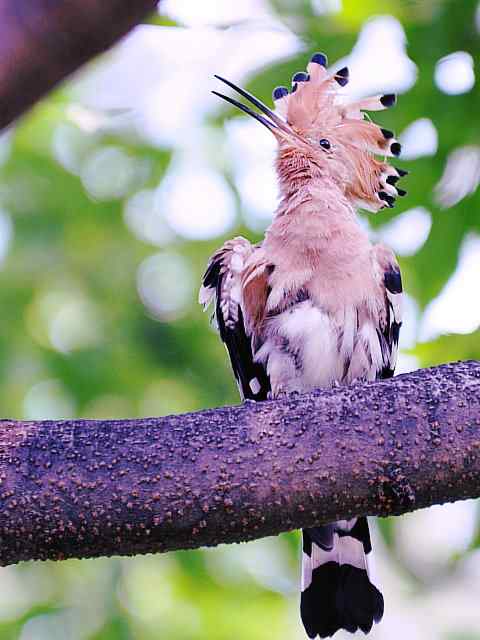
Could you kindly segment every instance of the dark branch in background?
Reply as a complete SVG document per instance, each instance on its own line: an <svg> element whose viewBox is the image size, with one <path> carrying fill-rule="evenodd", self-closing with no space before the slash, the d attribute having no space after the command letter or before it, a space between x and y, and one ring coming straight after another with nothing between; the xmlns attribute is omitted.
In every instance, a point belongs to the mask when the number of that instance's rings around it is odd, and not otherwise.
<svg viewBox="0 0 480 640"><path fill-rule="evenodd" d="M390 515L453 500L480 496L480 362L466 362L427 369L377 383L362 384L261 403L254 403L162 418L114 421L0 422L0 563L4 565L30 559L58 559L118 554L123 555L163 551L253 539L304 526L363 514Z"/></svg>
<svg viewBox="0 0 480 640"><path fill-rule="evenodd" d="M0 0L0 130L11 123L64 78L93 57L107 49L155 9L158 0L71 0L64 2L57 0Z"/></svg>

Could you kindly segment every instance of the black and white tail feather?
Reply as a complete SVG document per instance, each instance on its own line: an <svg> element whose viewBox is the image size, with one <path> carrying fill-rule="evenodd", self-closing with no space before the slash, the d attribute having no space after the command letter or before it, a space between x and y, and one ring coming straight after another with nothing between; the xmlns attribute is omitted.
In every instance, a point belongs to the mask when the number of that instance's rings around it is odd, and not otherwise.
<svg viewBox="0 0 480 640"><path fill-rule="evenodd" d="M341 628L353 633L360 630L367 634L374 624L382 619L384 608L383 596L372 580L369 565L369 555L372 550L367 518L361 517L303 530L301 616L308 636L324 638L331 636Z"/></svg>

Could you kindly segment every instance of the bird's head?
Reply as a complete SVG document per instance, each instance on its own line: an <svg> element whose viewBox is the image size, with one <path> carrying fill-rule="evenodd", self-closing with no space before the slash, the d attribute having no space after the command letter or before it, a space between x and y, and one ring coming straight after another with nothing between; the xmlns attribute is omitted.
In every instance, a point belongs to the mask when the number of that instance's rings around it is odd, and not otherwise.
<svg viewBox="0 0 480 640"><path fill-rule="evenodd" d="M388 164L387 158L399 156L401 147L391 131L382 128L365 118L364 111L379 111L394 105L396 97L392 94L376 96L357 101L349 101L338 90L348 83L348 67L332 73L326 70L327 60L325 54L317 53L311 58L306 71L293 75L291 91L284 87L278 87L273 90L274 112L252 95L220 76L215 76L236 91L259 109L260 113L230 97L214 91L213 93L255 118L272 132L278 143L277 167L283 194L287 196L311 179L326 177L333 181L354 205L375 212L386 207L393 207L396 197L407 193L396 186L398 179L407 173Z"/></svg>

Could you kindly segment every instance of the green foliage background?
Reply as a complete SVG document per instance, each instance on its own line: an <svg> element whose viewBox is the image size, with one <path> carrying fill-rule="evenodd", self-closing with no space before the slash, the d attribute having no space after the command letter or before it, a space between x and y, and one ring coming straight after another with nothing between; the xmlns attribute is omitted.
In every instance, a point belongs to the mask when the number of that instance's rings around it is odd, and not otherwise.
<svg viewBox="0 0 480 640"><path fill-rule="evenodd" d="M47 415L56 410L82 417L125 417L187 411L239 401L222 346L196 303L195 290L183 316L163 323L149 316L137 295L136 270L144 258L159 250L135 238L125 225L122 213L125 199L139 189L153 188L162 180L175 148L156 148L131 137L105 132L90 134L78 130L68 117L68 107L76 100L69 83L34 108L1 142L6 154L0 167L0 207L9 212L13 225L13 240L0 272L0 304L3 330L0 335L0 399L2 417L30 418L31 391L37 384L36 406ZM297 614L297 540L294 534L252 545L140 558L29 564L0 570L0 640L82 638L93 640L155 639L264 640L303 637ZM365 20L379 13L397 16L407 33L409 57L418 65L419 77L414 87L401 98L401 107L381 114L378 121L399 132L418 117L430 117L440 134L437 155L402 164L412 170L407 185L409 195L391 212L371 219L371 225L382 225L411 206L424 206L432 212L433 225L427 241L418 253L400 260L406 287L422 309L438 295L456 268L461 242L470 231L480 232L479 191L461 201L452 209L440 210L433 197L433 187L440 180L448 154L458 146L479 143L478 117L480 84L463 95L447 96L433 84L435 62L448 53L464 49L479 61L480 37L475 25L476 2L469 0L428 0L424 2L383 0L345 0L341 11L319 18L307 0L272 0L273 9L305 42L309 51L325 50L332 61L349 53ZM135 174L122 197L91 198L77 174L60 165L51 149L59 129L76 140L77 159L114 144L139 166L147 162L150 172ZM480 358L479 330L471 334L443 336L432 343L418 345L412 352L423 367L455 359ZM395 571L403 577L399 590L409 602L427 597L433 581L419 576L398 547L397 520L383 521L381 532ZM304 52L251 77L248 88L268 102L272 87L282 83L305 64ZM53 343L48 326L58 307L66 304L79 321L74 349L59 350ZM224 239L205 242L177 240L167 250L184 256L198 282L208 256ZM475 538L465 552L445 559L435 575L436 581L449 580L466 555L475 553ZM443 637L480 638L480 622L446 628ZM239 116L228 110L205 123L221 132L224 119ZM237 233L255 237L241 224L246 213L238 203ZM177 25L155 15L151 23ZM398 592L386 594L394 609ZM37 397L47 397L43 407Z"/></svg>

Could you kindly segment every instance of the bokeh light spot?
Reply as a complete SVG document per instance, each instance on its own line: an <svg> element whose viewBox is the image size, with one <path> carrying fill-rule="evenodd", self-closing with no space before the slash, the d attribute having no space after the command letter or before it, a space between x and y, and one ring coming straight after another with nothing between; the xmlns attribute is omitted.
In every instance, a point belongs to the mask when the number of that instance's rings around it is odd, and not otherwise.
<svg viewBox="0 0 480 640"><path fill-rule="evenodd" d="M61 614L44 614L31 617L26 621L19 636L19 640L63 640L67 637L71 640L80 640L81 636L79 629L71 633L71 624L69 624L68 616Z"/></svg>
<svg viewBox="0 0 480 640"><path fill-rule="evenodd" d="M40 382L32 386L25 396L23 406L23 411L25 419L32 420L47 420L71 418L75 415L75 407L73 399L63 386L60 380L54 379L48 379Z"/></svg>
<svg viewBox="0 0 480 640"><path fill-rule="evenodd" d="M137 287L139 295L143 303L150 313L156 318L163 321L170 321L182 316L192 301L193 287L193 275L189 264L182 256L172 253L160 253L149 257L142 262L138 269L137 278Z"/></svg>
<svg viewBox="0 0 480 640"><path fill-rule="evenodd" d="M323 15L331 13L335 13L341 11L342 7L342 0L311 0L312 10L318 15Z"/></svg>
<svg viewBox="0 0 480 640"><path fill-rule="evenodd" d="M53 134L52 143L52 148L53 154L58 163L73 174L78 174L80 171L86 156L94 150L95 138L87 134L74 124L70 122L61 122L56 128Z"/></svg>
<svg viewBox="0 0 480 640"><path fill-rule="evenodd" d="M416 81L417 73L417 67L409 58L406 51L406 35L400 22L392 16L385 15L374 17L366 22L350 55L335 62L333 68L338 69L346 65L350 67L350 80L344 92L351 96L362 96L375 93L404 92L411 88Z"/></svg>
<svg viewBox="0 0 480 640"><path fill-rule="evenodd" d="M410 256L419 251L426 241L430 232L432 221L430 212L425 207L415 207L398 215L390 222L382 226L377 233L378 237L400 255L405 256Z"/></svg>
<svg viewBox="0 0 480 640"><path fill-rule="evenodd" d="M443 175L441 179L435 188L435 194L437 202L443 207L447 208L456 204L468 195L476 191L480 180L480 147L475 145L470 145L456 149L450 153L447 159Z"/></svg>
<svg viewBox="0 0 480 640"><path fill-rule="evenodd" d="M401 157L405 160L410 160L425 156L435 155L438 147L438 133L436 128L431 120L427 118L421 118L411 123L402 133L399 138L402 145L402 152Z"/></svg>
<svg viewBox="0 0 480 640"><path fill-rule="evenodd" d="M179 235L189 239L208 239L224 234L232 227L235 220L235 204L231 190L223 177L218 172L201 165L197 166L180 163L174 165L159 187L156 193L156 209L162 212L171 228Z"/></svg>
<svg viewBox="0 0 480 640"><path fill-rule="evenodd" d="M12 146L12 140L14 133L14 127L12 126L0 132L0 166L4 164L9 158Z"/></svg>
<svg viewBox="0 0 480 640"><path fill-rule="evenodd" d="M138 239L150 244L161 247L169 244L174 240L175 235L160 212L158 207L159 203L154 190L141 190L133 195L126 201L124 209L124 219L127 226Z"/></svg>
<svg viewBox="0 0 480 640"><path fill-rule="evenodd" d="M456 269L437 298L428 305L424 313L419 337L421 341L427 341L445 333L471 333L480 326L480 296L476 294L478 290L478 282L480 270L480 235L471 232L463 241Z"/></svg>
<svg viewBox="0 0 480 640"><path fill-rule="evenodd" d="M98 310L91 302L86 299L72 299L63 301L53 313L50 321L49 330L50 341L53 347L57 350L64 353L68 353L74 350L93 346L99 343L102 338L102 323Z"/></svg>
<svg viewBox="0 0 480 640"><path fill-rule="evenodd" d="M74 283L60 284L52 282L39 292L27 311L27 326L34 339L44 346L52 348L62 353L69 353L76 350L92 347L100 343L104 336L104 323L99 308Z"/></svg>
<svg viewBox="0 0 480 640"><path fill-rule="evenodd" d="M471 90L475 83L475 77L473 65L473 59L471 55L464 51L458 51L442 58L436 64L434 75L435 82L439 89L447 94L454 95L461 94Z"/></svg>
<svg viewBox="0 0 480 640"><path fill-rule="evenodd" d="M11 217L9 213L5 210L0 208L0 265L3 263L7 255L12 241L13 235L13 225Z"/></svg>
<svg viewBox="0 0 480 640"><path fill-rule="evenodd" d="M86 158L80 173L81 179L85 188L92 197L99 200L107 200L120 198L126 195L139 183L145 181L149 173L149 166L145 161L134 158L118 147L107 146L95 150Z"/></svg>

